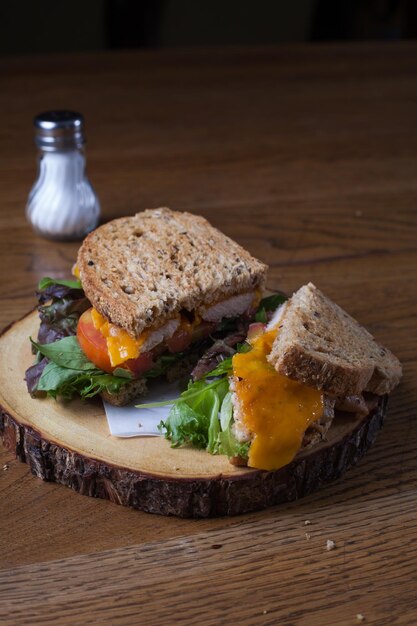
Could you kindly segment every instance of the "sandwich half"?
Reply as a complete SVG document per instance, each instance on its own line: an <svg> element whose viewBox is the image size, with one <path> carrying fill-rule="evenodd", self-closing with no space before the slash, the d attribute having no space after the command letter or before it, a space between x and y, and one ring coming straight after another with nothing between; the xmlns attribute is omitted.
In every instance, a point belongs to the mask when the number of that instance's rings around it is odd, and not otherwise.
<svg viewBox="0 0 417 626"><path fill-rule="evenodd" d="M377 405L379 395L389 394L398 383L402 372L398 359L387 349L378 344L369 332L309 282L276 310L267 312L267 318L250 326L247 338L233 356L217 355L217 365L208 372L199 367L213 357L213 347L202 358L194 371L199 379L194 381L175 403L167 420L160 426L173 445L190 444L205 447L209 452L227 454L232 463L268 470L275 470L286 465L304 448L318 444L325 438L338 410L364 416Z"/></svg>
<svg viewBox="0 0 417 626"><path fill-rule="evenodd" d="M164 208L159 208L109 222L88 235L79 249L75 271L78 281L41 281L39 296L41 325L37 341L32 341L38 362L25 373L29 391L34 395L46 393L67 398L75 394L87 397L100 393L112 404L124 404L145 392L147 379L163 375L188 374L199 357L213 342L233 333L243 335L258 308L266 278L267 267L201 217Z"/></svg>

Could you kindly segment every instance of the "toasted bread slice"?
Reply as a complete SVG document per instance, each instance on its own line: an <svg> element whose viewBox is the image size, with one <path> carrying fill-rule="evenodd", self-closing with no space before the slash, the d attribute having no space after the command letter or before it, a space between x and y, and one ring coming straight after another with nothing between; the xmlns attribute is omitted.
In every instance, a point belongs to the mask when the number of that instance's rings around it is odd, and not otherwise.
<svg viewBox="0 0 417 626"><path fill-rule="evenodd" d="M147 390L147 380L143 377L138 379L129 381L127 384L120 388L120 390L116 393L111 393L107 391L100 392L101 397L110 404L117 406L124 406L132 402L139 397L146 394Z"/></svg>
<svg viewBox="0 0 417 626"><path fill-rule="evenodd" d="M203 311L210 305L234 295L261 289L265 283L267 266L254 258L244 249L212 226L202 217L187 213L175 212L166 208L145 211L134 216L114 220L100 227L88 235L79 250L77 262L84 291L95 308L111 321L137 337L145 328L160 325L182 309Z"/></svg>
<svg viewBox="0 0 417 626"><path fill-rule="evenodd" d="M397 358L387 349L376 343L371 334L343 310L329 299L311 283L299 289L285 305L285 309L279 323L279 331L268 359L278 372L309 386L321 389L329 394L337 396L355 395L367 391L380 395L388 393L398 384L402 373L401 365Z"/></svg>

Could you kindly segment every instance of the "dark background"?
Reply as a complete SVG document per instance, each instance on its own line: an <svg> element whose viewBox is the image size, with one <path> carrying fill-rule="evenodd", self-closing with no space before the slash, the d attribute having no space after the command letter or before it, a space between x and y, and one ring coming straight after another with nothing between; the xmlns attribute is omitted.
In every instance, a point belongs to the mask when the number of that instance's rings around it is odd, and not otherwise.
<svg viewBox="0 0 417 626"><path fill-rule="evenodd" d="M294 41L391 40L417 37L417 0L72 0L68 3L61 0L1 0L0 5L0 54L20 54L82 50L101 50L119 48L180 47L219 45L252 45Z"/></svg>

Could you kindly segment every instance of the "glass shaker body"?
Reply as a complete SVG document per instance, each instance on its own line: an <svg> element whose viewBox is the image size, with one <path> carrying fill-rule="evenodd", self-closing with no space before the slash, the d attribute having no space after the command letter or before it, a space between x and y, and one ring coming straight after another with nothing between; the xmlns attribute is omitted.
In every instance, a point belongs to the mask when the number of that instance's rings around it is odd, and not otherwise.
<svg viewBox="0 0 417 626"><path fill-rule="evenodd" d="M100 206L99 201L86 175L85 166L83 119L80 114L66 111L58 111L41 114L35 118L36 142L40 150L38 177L30 192L26 208L26 214L35 231L45 237L55 239L80 239L97 226L100 214Z"/></svg>

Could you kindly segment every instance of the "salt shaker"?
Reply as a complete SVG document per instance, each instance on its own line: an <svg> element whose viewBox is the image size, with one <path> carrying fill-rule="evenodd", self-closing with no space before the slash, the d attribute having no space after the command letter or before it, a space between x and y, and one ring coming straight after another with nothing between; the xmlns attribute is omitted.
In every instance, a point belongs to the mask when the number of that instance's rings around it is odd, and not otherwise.
<svg viewBox="0 0 417 626"><path fill-rule="evenodd" d="M97 226L100 214L100 206L99 201L85 173L85 157L83 148L85 141L83 116L79 113L71 111L50 111L38 115L34 118L35 134L35 142L40 151L38 178L30 192L26 208L26 215L35 230L44 237L63 240L80 239Z"/></svg>

